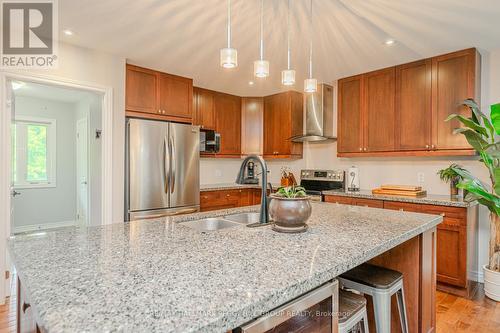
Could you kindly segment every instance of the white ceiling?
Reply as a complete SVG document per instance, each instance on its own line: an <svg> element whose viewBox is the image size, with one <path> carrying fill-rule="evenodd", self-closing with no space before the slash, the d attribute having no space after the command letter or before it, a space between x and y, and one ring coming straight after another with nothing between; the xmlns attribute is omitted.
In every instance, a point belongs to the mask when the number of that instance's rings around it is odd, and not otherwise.
<svg viewBox="0 0 500 333"><path fill-rule="evenodd" d="M55 101L67 103L76 103L83 100L93 98L97 98L97 94L81 90L75 89L71 89L49 85L39 84L31 82L25 82L17 81L14 85L17 89L14 90L14 96L20 96L31 97Z"/></svg>
<svg viewBox="0 0 500 333"><path fill-rule="evenodd" d="M86 47L101 50L125 57L132 63L192 78L195 85L245 96L270 94L281 90L280 73L286 65L286 0L265 0L265 57L271 63L271 77L264 79L253 79L253 60L258 58L260 0L233 0L233 45L238 51L238 68L229 71L219 67L219 49L225 46L226 0L73 0L59 1L60 29L73 29L75 36L60 36L64 41ZM324 82L367 71L474 46L484 51L500 47L500 1L496 0L314 0L314 76ZM302 90L302 81L307 73L308 37L308 0L292 0L292 65L297 71L297 83L295 89ZM388 38L393 38L398 42L390 48L382 43ZM257 82L254 86L247 85L250 80Z"/></svg>

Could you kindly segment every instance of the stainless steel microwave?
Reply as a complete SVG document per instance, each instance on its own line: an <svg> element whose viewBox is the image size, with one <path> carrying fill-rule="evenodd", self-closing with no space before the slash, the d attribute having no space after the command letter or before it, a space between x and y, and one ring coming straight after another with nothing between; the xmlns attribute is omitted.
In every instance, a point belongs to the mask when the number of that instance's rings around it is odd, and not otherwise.
<svg viewBox="0 0 500 333"><path fill-rule="evenodd" d="M205 153L218 153L220 150L220 142L221 138L219 133L218 133L213 130L200 129L200 152Z"/></svg>

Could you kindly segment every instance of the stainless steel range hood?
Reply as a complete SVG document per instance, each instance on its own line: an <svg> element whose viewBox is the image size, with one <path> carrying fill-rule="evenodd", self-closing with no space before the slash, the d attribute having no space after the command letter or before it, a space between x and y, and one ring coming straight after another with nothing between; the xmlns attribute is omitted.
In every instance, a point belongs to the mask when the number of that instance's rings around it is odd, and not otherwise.
<svg viewBox="0 0 500 333"><path fill-rule="evenodd" d="M294 142L309 142L331 140L336 140L335 130L335 125L336 121L334 113L334 92L332 86L325 84L319 84L317 92L313 93L304 93L304 131L302 135L291 137L290 140Z"/></svg>

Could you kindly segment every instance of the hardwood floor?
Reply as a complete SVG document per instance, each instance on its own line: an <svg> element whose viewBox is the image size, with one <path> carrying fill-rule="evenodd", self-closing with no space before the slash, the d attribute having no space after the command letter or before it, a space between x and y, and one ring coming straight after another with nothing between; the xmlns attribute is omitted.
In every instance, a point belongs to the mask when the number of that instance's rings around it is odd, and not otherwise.
<svg viewBox="0 0 500 333"><path fill-rule="evenodd" d="M16 300L17 302L16 293L16 284L17 283L13 282L11 286L11 296L9 297L4 305L0 305L0 333L12 333L16 332L16 325L17 327L16 318ZM17 281L17 276L13 276L12 281Z"/></svg>
<svg viewBox="0 0 500 333"><path fill-rule="evenodd" d="M472 299L467 299L442 292L437 292L436 296L437 316L436 314L437 326L436 333L449 333L447 332L460 333L464 332L473 333L500 333L500 304L484 296L483 284L480 284L479 290Z"/></svg>
<svg viewBox="0 0 500 333"><path fill-rule="evenodd" d="M478 292L473 299L468 300L460 297L438 291L436 295L437 317L437 328L436 333L500 333L500 304L493 301L484 296L482 285L481 285ZM13 284L11 296L5 305L0 305L0 333L12 333L16 332L16 303L15 286Z"/></svg>

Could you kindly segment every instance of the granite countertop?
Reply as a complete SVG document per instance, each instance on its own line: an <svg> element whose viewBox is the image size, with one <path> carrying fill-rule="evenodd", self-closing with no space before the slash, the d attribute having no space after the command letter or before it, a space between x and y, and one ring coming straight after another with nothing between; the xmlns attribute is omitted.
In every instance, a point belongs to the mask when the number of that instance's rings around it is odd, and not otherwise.
<svg viewBox="0 0 500 333"><path fill-rule="evenodd" d="M334 190L330 191L323 191L323 195L333 195L350 197L357 198L375 199L389 201L436 205L455 207L469 207L477 205L477 201L470 202L464 201L463 197L457 197L455 198L448 195L434 195L430 194L420 197L412 197L389 195L374 194L369 190L361 190L356 192L352 192L341 190Z"/></svg>
<svg viewBox="0 0 500 333"><path fill-rule="evenodd" d="M261 189L261 185L259 184L247 184L227 183L218 183L214 184L204 184L200 185L200 192L207 191L223 190L242 189L246 188L257 189ZM272 183L273 189L279 188L281 185L276 183Z"/></svg>
<svg viewBox="0 0 500 333"><path fill-rule="evenodd" d="M301 234L283 234L272 231L270 227L248 228L244 225L215 232L200 233L183 225L183 221L257 210L255 206L128 223L119 223L98 227L70 227L51 232L17 236L8 240L9 252L32 307L34 317L44 332L95 332L114 331L139 332L222 332L240 325L319 286L346 271L434 227L442 221L441 216L314 202L309 231Z"/></svg>

